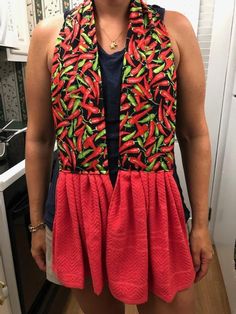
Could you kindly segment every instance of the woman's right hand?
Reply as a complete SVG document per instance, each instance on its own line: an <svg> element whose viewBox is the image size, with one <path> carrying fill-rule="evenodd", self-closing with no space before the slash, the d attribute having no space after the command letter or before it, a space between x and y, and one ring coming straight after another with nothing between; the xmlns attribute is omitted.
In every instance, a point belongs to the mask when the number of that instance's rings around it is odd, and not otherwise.
<svg viewBox="0 0 236 314"><path fill-rule="evenodd" d="M45 228L43 229L39 229L35 232L32 233L31 242L31 253L34 259L40 270L44 271L45 273L46 269L46 232Z"/></svg>

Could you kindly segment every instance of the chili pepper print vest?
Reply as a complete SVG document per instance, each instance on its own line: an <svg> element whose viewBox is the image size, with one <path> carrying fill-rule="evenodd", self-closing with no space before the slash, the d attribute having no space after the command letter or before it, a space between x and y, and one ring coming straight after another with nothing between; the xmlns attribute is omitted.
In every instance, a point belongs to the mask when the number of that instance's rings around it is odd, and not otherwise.
<svg viewBox="0 0 236 314"><path fill-rule="evenodd" d="M57 39L53 58L51 90L53 115L59 154L59 173L56 188L56 203L53 232L52 267L61 283L66 287L83 288L86 279L91 278L94 291L98 296L102 291L106 280L109 284L110 292L119 300L128 304L138 304L148 301L148 289L167 302L171 302L177 292L190 286L194 281L195 273L189 247L183 207L179 190L173 175L174 149L177 96L177 81L173 50L167 30L157 11L141 0L131 0L129 7L129 23L121 79L118 176L114 189L109 178L106 132L101 73L99 61L94 12L96 6L92 0L85 0L67 14Z"/></svg>

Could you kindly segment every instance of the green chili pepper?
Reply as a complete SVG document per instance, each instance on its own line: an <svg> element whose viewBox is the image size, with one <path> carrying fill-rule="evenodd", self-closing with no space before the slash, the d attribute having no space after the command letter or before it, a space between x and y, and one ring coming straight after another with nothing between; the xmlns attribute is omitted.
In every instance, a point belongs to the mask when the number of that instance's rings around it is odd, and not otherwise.
<svg viewBox="0 0 236 314"><path fill-rule="evenodd" d="M59 35L56 40L56 45L57 45L61 43L63 39L62 36Z"/></svg>
<svg viewBox="0 0 236 314"><path fill-rule="evenodd" d="M78 64L78 68L82 68L84 65L86 61L86 59L81 60Z"/></svg>
<svg viewBox="0 0 236 314"><path fill-rule="evenodd" d="M72 113L74 113L80 105L81 104L81 100L80 99L76 99L73 106Z"/></svg>
<svg viewBox="0 0 236 314"><path fill-rule="evenodd" d="M60 101L62 105L63 109L67 111L68 109L63 99L60 99Z"/></svg>
<svg viewBox="0 0 236 314"><path fill-rule="evenodd" d="M140 136L139 138L138 136L137 141L140 147L141 146L143 149L143 142Z"/></svg>
<svg viewBox="0 0 236 314"><path fill-rule="evenodd" d="M86 85L86 83L80 75L77 75L76 78L78 80L83 84Z"/></svg>
<svg viewBox="0 0 236 314"><path fill-rule="evenodd" d="M85 129L82 137L82 141L84 142L85 141L87 137L87 133Z"/></svg>
<svg viewBox="0 0 236 314"><path fill-rule="evenodd" d="M81 159L83 159L94 150L92 149L88 149L78 154L78 158Z"/></svg>
<svg viewBox="0 0 236 314"><path fill-rule="evenodd" d="M99 164L98 165L97 163L96 168L98 168L98 170L102 173L106 173L106 171L104 167Z"/></svg>
<svg viewBox="0 0 236 314"><path fill-rule="evenodd" d="M85 168L90 166L90 163L86 163L82 165L85 167Z"/></svg>
<svg viewBox="0 0 236 314"><path fill-rule="evenodd" d="M149 131L148 130L144 133L143 138L144 143L149 135Z"/></svg>
<svg viewBox="0 0 236 314"><path fill-rule="evenodd" d="M172 77L169 71L167 71L167 75L170 81L172 80Z"/></svg>
<svg viewBox="0 0 236 314"><path fill-rule="evenodd" d="M161 72L164 68L165 67L165 63L163 63L163 64L153 70L154 73L157 74Z"/></svg>
<svg viewBox="0 0 236 314"><path fill-rule="evenodd" d="M142 67L140 71L138 72L137 77L141 76L145 71L145 67Z"/></svg>
<svg viewBox="0 0 236 314"><path fill-rule="evenodd" d="M145 123L149 121L154 119L156 115L152 113L153 114L148 114L148 116L141 120L139 120L139 123Z"/></svg>
<svg viewBox="0 0 236 314"><path fill-rule="evenodd" d="M73 126L75 130L77 123L77 121L78 119L76 117L73 121Z"/></svg>
<svg viewBox="0 0 236 314"><path fill-rule="evenodd" d="M152 33L152 38L160 43L161 43L159 36L155 33Z"/></svg>
<svg viewBox="0 0 236 314"><path fill-rule="evenodd" d="M124 126L127 128L133 127L133 124L130 124L128 121Z"/></svg>
<svg viewBox="0 0 236 314"><path fill-rule="evenodd" d="M136 83L134 86L135 90L136 88L141 94L142 92L142 91L138 85Z"/></svg>
<svg viewBox="0 0 236 314"><path fill-rule="evenodd" d="M150 50L146 52L147 57L148 56L152 54L153 52L153 50Z"/></svg>
<svg viewBox="0 0 236 314"><path fill-rule="evenodd" d="M76 137L73 137L73 140L72 138L74 146L76 147L77 146L77 142Z"/></svg>
<svg viewBox="0 0 236 314"><path fill-rule="evenodd" d="M81 35L90 46L92 43L92 41L86 33L82 32Z"/></svg>
<svg viewBox="0 0 236 314"><path fill-rule="evenodd" d="M97 136L95 137L95 141L106 134L106 129L103 129L103 130L99 132Z"/></svg>
<svg viewBox="0 0 236 314"><path fill-rule="evenodd" d="M133 106L136 106L137 105L135 100L133 96L130 94L128 94L127 97L130 102Z"/></svg>
<svg viewBox="0 0 236 314"><path fill-rule="evenodd" d="M124 114L120 115L120 121L122 121L126 116L127 115Z"/></svg>
<svg viewBox="0 0 236 314"><path fill-rule="evenodd" d="M159 148L162 143L163 143L164 139L164 135L160 135L160 136L157 143L156 148L157 152Z"/></svg>
<svg viewBox="0 0 236 314"><path fill-rule="evenodd" d="M131 139L136 133L136 130L131 133L127 135L122 138L122 141L127 141Z"/></svg>
<svg viewBox="0 0 236 314"><path fill-rule="evenodd" d="M154 143L152 151L152 153L153 155L156 151L156 143Z"/></svg>
<svg viewBox="0 0 236 314"><path fill-rule="evenodd" d="M150 107L152 106L149 104L144 105L146 106L142 106L142 109L145 110Z"/></svg>
<svg viewBox="0 0 236 314"><path fill-rule="evenodd" d="M132 12L135 12L141 9L138 7L133 7L129 10Z"/></svg>
<svg viewBox="0 0 236 314"><path fill-rule="evenodd" d="M145 53L144 53L140 50L139 49L139 53L145 61L146 57Z"/></svg>
<svg viewBox="0 0 236 314"><path fill-rule="evenodd" d="M132 66L127 66L125 70L123 75L122 80L124 83L125 77L127 77L129 73L130 73L132 68L130 67Z"/></svg>
<svg viewBox="0 0 236 314"><path fill-rule="evenodd" d="M159 136L159 130L156 124L155 129L155 135L156 137Z"/></svg>
<svg viewBox="0 0 236 314"><path fill-rule="evenodd" d="M70 92L78 88L76 85L72 85L66 90L69 92Z"/></svg>
<svg viewBox="0 0 236 314"><path fill-rule="evenodd" d="M146 167L147 172L148 171L151 171L152 170L154 165L155 165L156 161L156 159L155 159L147 166L149 167Z"/></svg>
<svg viewBox="0 0 236 314"><path fill-rule="evenodd" d="M93 71L96 71L98 66L98 54L96 54L96 58L94 62L92 67Z"/></svg>
<svg viewBox="0 0 236 314"><path fill-rule="evenodd" d="M58 136L63 132L64 128L65 127L62 127L58 129L56 133L57 137Z"/></svg>
<svg viewBox="0 0 236 314"><path fill-rule="evenodd" d="M174 136L169 143L169 146L171 146L175 141L176 140Z"/></svg>
<svg viewBox="0 0 236 314"><path fill-rule="evenodd" d="M172 154L168 153L167 152L167 156L172 160L173 160L173 158Z"/></svg>
<svg viewBox="0 0 236 314"><path fill-rule="evenodd" d="M93 133L93 131L91 127L87 124L85 125L87 130L90 135L94 134Z"/></svg>
<svg viewBox="0 0 236 314"><path fill-rule="evenodd" d="M144 18L144 24L145 28L146 28L148 21L147 15L145 15Z"/></svg>
<svg viewBox="0 0 236 314"><path fill-rule="evenodd" d="M168 171L169 170L165 162L163 161L161 161L161 167L166 171Z"/></svg>
<svg viewBox="0 0 236 314"><path fill-rule="evenodd" d="M66 73L72 70L73 69L73 65L66 67L65 70L62 71L61 76L61 77Z"/></svg>
<svg viewBox="0 0 236 314"><path fill-rule="evenodd" d="M79 47L83 52L87 52L87 48L86 48L81 45L79 45Z"/></svg>
<svg viewBox="0 0 236 314"><path fill-rule="evenodd" d="M104 148L108 145L106 143L103 143L99 144L99 146Z"/></svg>
<svg viewBox="0 0 236 314"><path fill-rule="evenodd" d="M79 98L77 99L81 98L79 95L73 94L69 96L71 97L69 98Z"/></svg>
<svg viewBox="0 0 236 314"><path fill-rule="evenodd" d="M70 27L71 28L72 28L72 24L70 20L67 19L66 21L66 25Z"/></svg>
<svg viewBox="0 0 236 314"><path fill-rule="evenodd" d="M73 124L72 122L70 128L68 132L68 137L70 137L70 139L73 135Z"/></svg>
<svg viewBox="0 0 236 314"><path fill-rule="evenodd" d="M169 120L169 122L171 125L172 129L175 129L176 127L174 123L173 122Z"/></svg>

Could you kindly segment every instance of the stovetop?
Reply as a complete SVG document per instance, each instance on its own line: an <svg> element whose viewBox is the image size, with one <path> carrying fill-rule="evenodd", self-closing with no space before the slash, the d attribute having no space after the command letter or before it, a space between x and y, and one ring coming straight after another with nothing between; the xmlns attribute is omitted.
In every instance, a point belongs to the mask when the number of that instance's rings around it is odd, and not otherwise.
<svg viewBox="0 0 236 314"><path fill-rule="evenodd" d="M17 157L18 157L22 160L24 159L23 156L22 146L24 146L24 141L22 136L21 136L17 138L17 141L12 142L13 149L8 149L8 157L5 158L7 159L0 160L0 175L11 168L16 164L19 162ZM23 128L27 126L27 122L20 121L14 120L6 129L6 131L16 131ZM4 127L9 121L0 121L0 129ZM19 154L21 154L20 158Z"/></svg>

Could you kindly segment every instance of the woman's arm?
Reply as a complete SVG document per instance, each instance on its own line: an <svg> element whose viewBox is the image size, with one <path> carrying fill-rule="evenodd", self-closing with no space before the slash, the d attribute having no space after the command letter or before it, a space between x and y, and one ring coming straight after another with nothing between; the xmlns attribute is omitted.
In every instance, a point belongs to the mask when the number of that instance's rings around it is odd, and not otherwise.
<svg viewBox="0 0 236 314"><path fill-rule="evenodd" d="M203 63L199 46L192 26L188 19L183 15L177 12L171 12L168 19L168 23L174 36L179 49L180 57L177 73L177 91L178 95L177 102L176 127L176 133L180 148L190 203L192 211L192 229L190 235L190 242L194 263L197 268L201 267L199 274L199 280L206 272L205 261L210 259L212 248L210 242L208 230L208 202L209 182L211 166L211 151L209 135L204 109L205 97L205 76Z"/></svg>
<svg viewBox="0 0 236 314"><path fill-rule="evenodd" d="M195 34L189 21L182 14L177 14L176 18L179 19L175 22L178 27L178 31L175 36L180 52L180 60L177 72L178 99L177 106L176 133L181 151L186 180L192 211L192 219L193 228L208 227L208 194L211 160L211 152L209 136L204 110L205 98L205 76L203 63L199 46Z"/></svg>
<svg viewBox="0 0 236 314"><path fill-rule="evenodd" d="M31 224L35 225L43 220L44 205L48 190L52 161L52 156L55 138L51 107L50 90L50 74L47 67L47 54L48 38L47 29L42 22L34 30L30 45L26 70L26 92L27 114L28 119L27 126L25 156L26 160L26 176L29 198Z"/></svg>
<svg viewBox="0 0 236 314"><path fill-rule="evenodd" d="M26 178L28 191L30 212L30 219L33 226L43 221L44 211L44 207L48 191L51 173L53 152L55 141L55 133L51 107L51 102L50 89L51 85L50 80L50 72L48 68L48 52L54 27L52 22L44 21L38 24L34 30L32 37L28 54L28 60L26 68L26 80L25 84L27 108L27 115L28 117L27 126L25 154L26 170ZM42 271L46 271L45 254L45 229L40 229L32 235L31 252L34 259L38 266Z"/></svg>

